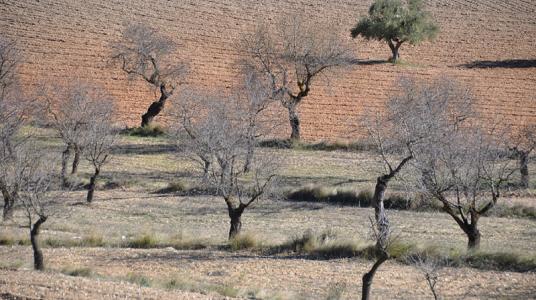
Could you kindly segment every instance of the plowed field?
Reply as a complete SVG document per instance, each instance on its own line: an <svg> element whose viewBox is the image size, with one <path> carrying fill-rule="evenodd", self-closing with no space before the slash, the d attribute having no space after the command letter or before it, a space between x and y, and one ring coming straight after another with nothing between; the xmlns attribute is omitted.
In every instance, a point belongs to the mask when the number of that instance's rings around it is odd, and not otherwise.
<svg viewBox="0 0 536 300"><path fill-rule="evenodd" d="M314 18L339 19L341 37L349 39L349 30L358 17L366 13L371 1L329 0L283 0L253 1L237 0L201 1L83 0L1 0L0 5L0 32L16 40L24 53L23 75L25 82L31 86L41 81L61 83L69 82L77 77L88 78L102 84L117 98L121 123L137 126L139 116L157 95L141 81L128 81L126 76L109 64L109 43L118 39L124 26L130 22L142 22L157 28L181 45L178 57L190 63L189 82L209 87L231 87L236 77L234 65L239 55L233 46L237 38L245 32L250 31L258 20L269 21L299 12ZM536 122L536 22L536 2L529 0L502 1L498 0L440 0L427 2L428 9L439 23L441 31L434 43L427 42L415 47L404 44L401 50L403 65L379 64L358 65L340 72L327 84L319 83L300 107L303 119L303 135L310 140L330 139L344 137L348 134L347 120L356 119L367 107L380 107L393 88L393 83L401 74L411 74L417 77L429 77L444 73L457 78L474 89L482 110L487 116L504 115L514 126L526 122ZM358 58L365 61L385 60L390 52L387 46L378 42L367 42L359 39L352 42Z"/></svg>

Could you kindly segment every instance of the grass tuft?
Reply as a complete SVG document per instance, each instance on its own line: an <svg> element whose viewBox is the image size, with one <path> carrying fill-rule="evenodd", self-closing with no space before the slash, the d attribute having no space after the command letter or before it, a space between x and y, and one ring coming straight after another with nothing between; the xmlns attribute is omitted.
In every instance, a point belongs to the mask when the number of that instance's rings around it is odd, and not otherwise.
<svg viewBox="0 0 536 300"><path fill-rule="evenodd" d="M255 236L249 233L243 233L245 234L240 234L236 236L229 240L229 248L233 251L258 248L260 244L257 240Z"/></svg>
<svg viewBox="0 0 536 300"><path fill-rule="evenodd" d="M61 274L62 273L66 275L77 277L91 277L95 274L94 273L90 268L84 267L80 267L82 268L65 268L61 270Z"/></svg>
<svg viewBox="0 0 536 300"><path fill-rule="evenodd" d="M24 238L16 237L9 233L0 233L0 246L11 246L22 245L20 246L30 245L30 240L26 238Z"/></svg>
<svg viewBox="0 0 536 300"><path fill-rule="evenodd" d="M159 241L155 235L147 233L139 237L138 237L126 242L126 247L131 248L138 248L143 249L156 248L161 247Z"/></svg>
<svg viewBox="0 0 536 300"><path fill-rule="evenodd" d="M152 280L149 278L141 274L131 272L127 274L126 279L128 282L136 284L143 287L148 287L152 286Z"/></svg>

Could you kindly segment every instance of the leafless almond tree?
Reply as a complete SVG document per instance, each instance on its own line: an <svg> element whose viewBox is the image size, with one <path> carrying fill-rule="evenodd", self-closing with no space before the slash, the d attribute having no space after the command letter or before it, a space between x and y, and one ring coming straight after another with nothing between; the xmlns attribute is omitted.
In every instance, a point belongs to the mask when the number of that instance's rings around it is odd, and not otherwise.
<svg viewBox="0 0 536 300"><path fill-rule="evenodd" d="M464 109L463 102L453 108L461 110L455 110L447 103L442 102L442 92L450 93L451 89L450 81L444 77L439 79L445 89L440 92L429 90L421 91L413 79L405 78L399 78L400 92L389 99L386 104L384 112L370 113L370 117L364 120L364 124L368 131L370 140L376 147L384 169L381 175L377 177L373 200L373 205L375 212L375 218L371 221L376 240L376 251L378 259L370 270L362 277L363 283L362 295L363 299L369 299L371 286L375 273L382 264L390 258L388 251L390 240L390 224L385 210L383 201L385 193L390 182L399 176L404 177L409 175L410 167L419 157L419 150L427 148L437 139L436 135L441 134L443 123L435 123L430 120L465 120L470 111Z"/></svg>
<svg viewBox="0 0 536 300"><path fill-rule="evenodd" d="M440 79L428 84L410 83L406 88L405 94L409 97L423 100L429 107L428 111L437 113L424 114L421 125L431 133L431 137L413 149L415 154L415 159L412 164L416 171L419 186L432 198L441 202L443 210L452 217L468 237L468 249L477 249L480 244L480 232L478 228L478 222L481 216L493 208L499 199L501 186L508 181L513 172L505 152L504 137L494 128L482 128L478 122L477 115L473 108L475 100L470 91L451 80Z"/></svg>
<svg viewBox="0 0 536 300"><path fill-rule="evenodd" d="M247 177L244 170L247 158L250 140L250 120L252 111L248 105L235 96L202 93L198 92L181 93L181 102L176 104L182 109L194 113L183 113L178 121L180 127L189 132L184 135L186 147L193 157L210 163L207 171L206 165L202 165L206 173L205 183L216 189L226 203L230 220L229 239L239 234L242 226L241 217L245 209L264 195L274 181L274 170L275 162L256 155L250 157L250 168Z"/></svg>
<svg viewBox="0 0 536 300"><path fill-rule="evenodd" d="M61 180L65 187L67 184L67 166L71 152L74 152L74 158L72 163L71 174L76 174L84 148L84 144L88 140L86 135L94 122L100 122L105 119L112 117L110 113L113 109L113 104L108 100L109 96L104 92L103 88L87 82L79 80L67 86L43 86L41 96L46 104L46 108L47 116L46 121L57 131L65 146L62 156Z"/></svg>
<svg viewBox="0 0 536 300"><path fill-rule="evenodd" d="M113 113L113 101L109 98L105 98L100 100L108 103L106 110L94 115L87 130L84 134L84 155L87 161L92 165L94 172L90 179L90 182L88 186L87 202L92 203L97 181L103 166L109 161L113 147L115 146L117 139L117 130L114 129L111 117Z"/></svg>
<svg viewBox="0 0 536 300"><path fill-rule="evenodd" d="M175 62L172 56L176 50L176 44L172 42L169 38L162 35L154 29L142 24L131 24L126 27L123 33L120 41L112 45L113 51L112 57L114 61L118 63L123 71L128 74L131 78L137 77L141 78L160 92L160 96L158 100L153 102L142 116L141 127L146 126L160 113L182 78L186 74L187 68L185 64Z"/></svg>
<svg viewBox="0 0 536 300"><path fill-rule="evenodd" d="M245 160L244 169L245 173L249 172L255 152L255 148L257 145L257 140L263 136L270 134L277 125L273 123L273 119L267 122L262 120L262 115L270 106L275 101L271 96L271 90L269 80L264 74L260 74L250 69L245 69L243 76L243 84L239 88L237 96L242 102L246 103L247 115L246 113L247 129L246 133L247 139L247 152Z"/></svg>
<svg viewBox="0 0 536 300"><path fill-rule="evenodd" d="M440 299L437 289L437 284L441 276L442 270L448 263L448 260L443 257L439 256L428 255L427 253L422 253L424 254L415 255L408 258L407 261L414 266L421 272L425 279L433 295L435 300Z"/></svg>
<svg viewBox="0 0 536 300"><path fill-rule="evenodd" d="M43 254L40 246L39 237L41 226L56 212L61 199L58 195L53 195L52 189L54 180L54 173L52 167L54 165L53 160L49 155L36 146L34 142L28 142L17 149L16 162L13 166L12 173L12 178L18 182L19 188L18 196L26 214L34 258L34 269L39 270L44 270L44 263Z"/></svg>
<svg viewBox="0 0 536 300"><path fill-rule="evenodd" d="M269 77L272 91L272 97L279 100L288 111L290 124L292 131L290 139L300 140L300 122L298 107L302 100L309 95L314 82L322 80L327 81L331 70L338 67L348 66L354 63L355 59L350 47L339 34L335 24L327 23L314 23L299 16L292 16L281 20L274 28L267 25L259 25L253 33L245 36L238 47L246 53L247 57L244 62L260 73Z"/></svg>
<svg viewBox="0 0 536 300"><path fill-rule="evenodd" d="M529 168L529 162L530 156L532 152L536 147L536 124L525 124L522 128L512 133L509 140L510 142L510 149L518 160L518 166L520 174L520 186L523 188L529 188L530 181Z"/></svg>
<svg viewBox="0 0 536 300"><path fill-rule="evenodd" d="M0 191L4 202L3 209L3 219L7 220L12 218L13 208L19 197L18 193L20 188L18 181L12 175L14 165L16 164L18 147L25 142L25 138L19 134L20 130L31 113L32 103L23 97L18 84L17 71L17 67L20 60L20 55L13 42L5 38L0 36Z"/></svg>

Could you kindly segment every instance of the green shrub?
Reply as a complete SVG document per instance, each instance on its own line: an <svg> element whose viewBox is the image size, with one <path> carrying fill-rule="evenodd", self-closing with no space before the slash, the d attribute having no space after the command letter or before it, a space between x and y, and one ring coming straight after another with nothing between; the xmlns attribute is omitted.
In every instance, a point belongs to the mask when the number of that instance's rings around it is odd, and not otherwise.
<svg viewBox="0 0 536 300"><path fill-rule="evenodd" d="M148 137L157 137L162 136L166 134L164 128L159 125L153 124L152 124L145 126L141 127L129 128L122 131L122 134L129 135L129 136Z"/></svg>

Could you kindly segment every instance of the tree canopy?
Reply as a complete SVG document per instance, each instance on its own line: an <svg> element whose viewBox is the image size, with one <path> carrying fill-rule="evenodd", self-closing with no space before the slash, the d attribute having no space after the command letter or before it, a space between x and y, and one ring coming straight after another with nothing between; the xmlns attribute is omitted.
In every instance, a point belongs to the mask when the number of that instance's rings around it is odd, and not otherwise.
<svg viewBox="0 0 536 300"><path fill-rule="evenodd" d="M360 19L351 32L353 38L361 36L368 40L372 39L379 40L385 40L391 49L393 54L392 59L395 62L399 58L398 49L405 42L415 45L424 40L433 39L438 31L438 27L431 19L428 13L423 10L423 4L422 0L411 0L405 5L399 0L377 0L369 7L369 15Z"/></svg>

